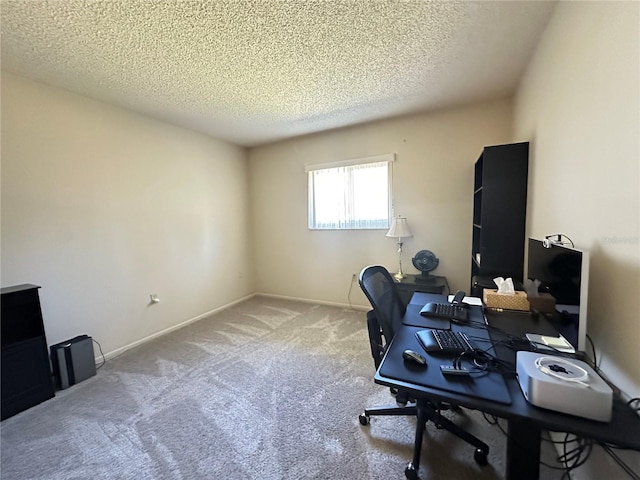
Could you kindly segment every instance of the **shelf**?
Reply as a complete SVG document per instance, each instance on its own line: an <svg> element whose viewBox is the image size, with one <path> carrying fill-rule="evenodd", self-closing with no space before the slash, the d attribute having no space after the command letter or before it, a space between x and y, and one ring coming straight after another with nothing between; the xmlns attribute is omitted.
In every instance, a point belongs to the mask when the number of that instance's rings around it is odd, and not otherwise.
<svg viewBox="0 0 640 480"><path fill-rule="evenodd" d="M473 216L472 220L474 224L478 225L481 223L482 213L482 208L483 198L482 189L478 189L474 194L473 205Z"/></svg>
<svg viewBox="0 0 640 480"><path fill-rule="evenodd" d="M490 146L485 147L474 166L473 189L472 232L472 255L471 270L472 276L486 276L491 279L497 276L508 276L520 281L523 275L528 165L528 142Z"/></svg>
<svg viewBox="0 0 640 480"><path fill-rule="evenodd" d="M474 191L477 191L481 189L483 184L483 155L481 155L476 162L474 168Z"/></svg>

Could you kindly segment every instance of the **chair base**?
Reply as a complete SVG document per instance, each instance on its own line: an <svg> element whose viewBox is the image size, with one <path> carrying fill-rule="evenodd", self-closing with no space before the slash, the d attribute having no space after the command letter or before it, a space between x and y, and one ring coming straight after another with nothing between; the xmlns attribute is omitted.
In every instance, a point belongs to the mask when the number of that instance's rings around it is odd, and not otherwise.
<svg viewBox="0 0 640 480"><path fill-rule="evenodd" d="M441 414L437 404L425 399L419 399L413 404L401 407L394 406L376 407L366 409L359 416L359 420L362 425L369 425L371 416L416 416L417 420L414 445L413 458L406 468L405 473L406 478L410 480L419 480L418 475L423 438L427 422L431 421L439 428L445 429L476 448L473 459L482 467L488 463L487 458L489 451L488 445L463 429Z"/></svg>
<svg viewBox="0 0 640 480"><path fill-rule="evenodd" d="M369 416L417 416L417 408L415 404L404 406L401 407L397 406L372 407L372 408L365 409L359 418L361 424L366 425L369 423ZM364 424L362 419L366 419Z"/></svg>

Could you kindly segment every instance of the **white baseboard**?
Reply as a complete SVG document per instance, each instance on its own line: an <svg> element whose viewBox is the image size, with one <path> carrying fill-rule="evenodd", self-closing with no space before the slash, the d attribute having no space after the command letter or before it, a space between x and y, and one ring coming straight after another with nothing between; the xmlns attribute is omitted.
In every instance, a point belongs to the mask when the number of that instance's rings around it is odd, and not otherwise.
<svg viewBox="0 0 640 480"><path fill-rule="evenodd" d="M282 295L270 294L258 292L254 295L259 296L288 300L317 304L349 309L359 311L366 311L371 310L371 306L355 305L334 302L330 302L321 300L287 296Z"/></svg>
<svg viewBox="0 0 640 480"><path fill-rule="evenodd" d="M232 306L254 297L257 294L251 294L219 307L184 321L180 323L145 337L124 346L116 349L105 354L103 359L102 355L94 358L96 365L102 364L103 360L107 360L114 358L128 350L154 339L184 327L192 323L224 310Z"/></svg>

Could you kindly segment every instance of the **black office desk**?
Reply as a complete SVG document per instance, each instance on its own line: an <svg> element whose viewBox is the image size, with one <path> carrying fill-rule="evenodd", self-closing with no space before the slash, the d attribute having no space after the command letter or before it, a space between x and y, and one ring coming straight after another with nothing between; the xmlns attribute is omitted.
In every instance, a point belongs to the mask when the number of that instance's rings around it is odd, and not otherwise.
<svg viewBox="0 0 640 480"><path fill-rule="evenodd" d="M539 471L541 430L566 432L640 451L640 417L620 399L614 399L612 420L608 424L538 408L528 403L521 392L518 382L514 375L505 375L504 380L511 398L511 404L500 403L475 396L451 391L445 377L430 374L429 379L432 385L420 384L405 380L415 378L416 370L410 365L403 364L402 353L407 348L422 351L413 333L421 327L403 325L396 334L374 378L376 383L392 387L408 389L418 396L423 395L435 401L442 401L485 412L508 420L506 475L507 479L529 480L538 479ZM527 315L517 314L515 319L508 313L488 313L486 317L490 324L499 324L500 328L513 330L517 334L528 332L536 333L536 329L546 331L547 326L538 324ZM446 297L432 294L416 293L410 301L410 305L423 305L430 301L446 301ZM428 370L437 370L442 363L451 363L449 358L426 355L429 365ZM385 377L379 373L385 370L385 365L393 367L396 378ZM419 315L417 308L407 308L407 316ZM396 374L404 368L407 373L404 381L401 375ZM471 381L481 383L482 376ZM515 352L510 353L515 359Z"/></svg>

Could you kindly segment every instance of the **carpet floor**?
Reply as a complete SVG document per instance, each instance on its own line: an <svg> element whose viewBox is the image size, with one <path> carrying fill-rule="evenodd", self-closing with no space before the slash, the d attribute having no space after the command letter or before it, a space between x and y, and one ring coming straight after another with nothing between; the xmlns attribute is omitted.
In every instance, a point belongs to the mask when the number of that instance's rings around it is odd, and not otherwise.
<svg viewBox="0 0 640 480"><path fill-rule="evenodd" d="M401 479L412 454L415 417L373 417L369 426L361 426L357 418L365 406L394 404L388 388L373 383L374 368L369 349L364 312L328 306L266 297L255 297L130 350L108 361L94 377L56 394L54 398L0 423L2 480L123 479ZM429 423L426 431L419 474L422 479L504 479L505 438L498 426L489 424L480 412L465 410L446 415L490 445L489 465L482 467L473 461L473 447ZM552 446L544 444L541 452L544 462L558 467ZM562 472L541 465L541 479L560 479Z"/></svg>

